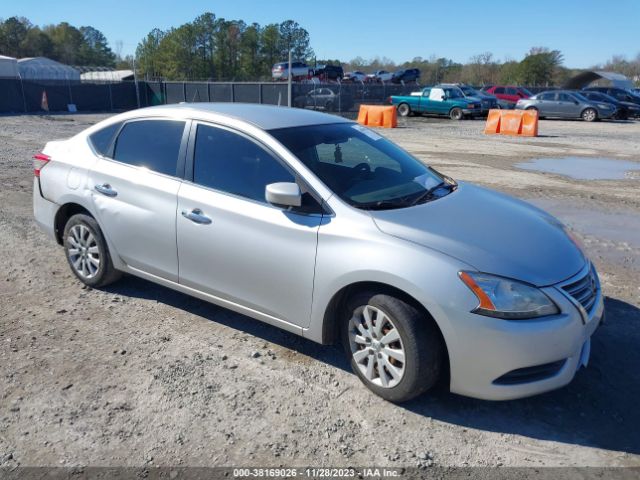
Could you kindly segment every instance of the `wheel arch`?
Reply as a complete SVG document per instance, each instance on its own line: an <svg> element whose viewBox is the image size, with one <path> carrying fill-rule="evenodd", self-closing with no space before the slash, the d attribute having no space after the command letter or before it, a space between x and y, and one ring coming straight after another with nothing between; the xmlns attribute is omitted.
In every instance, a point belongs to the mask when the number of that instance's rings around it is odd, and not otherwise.
<svg viewBox="0 0 640 480"><path fill-rule="evenodd" d="M65 226L67 222L73 215L80 214L85 214L97 220L93 214L88 209L77 203L73 202L68 202L61 206L56 213L54 221L54 233L56 241L59 245L63 245L63 238L62 238Z"/></svg>
<svg viewBox="0 0 640 480"><path fill-rule="evenodd" d="M444 350L444 363L440 382L444 385L449 385L450 381L450 372L449 353L447 343L441 327L426 307L418 300L410 294L399 288L386 283L374 281L358 281L344 286L333 295L324 311L322 327L322 344L334 344L339 341L340 323L341 318L340 312L344 307L344 302L352 295L365 290L372 290L398 298L412 306L422 313L428 318L432 320L436 327Z"/></svg>

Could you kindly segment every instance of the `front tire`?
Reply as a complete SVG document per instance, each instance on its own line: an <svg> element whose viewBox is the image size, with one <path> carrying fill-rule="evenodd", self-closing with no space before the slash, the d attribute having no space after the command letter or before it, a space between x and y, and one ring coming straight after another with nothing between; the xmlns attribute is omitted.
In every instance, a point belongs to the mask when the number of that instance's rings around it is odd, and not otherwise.
<svg viewBox="0 0 640 480"><path fill-rule="evenodd" d="M449 115L452 120L461 121L464 117L463 110L457 107L455 107L450 110Z"/></svg>
<svg viewBox="0 0 640 480"><path fill-rule="evenodd" d="M397 108L398 114L402 117L407 117L411 114L411 110L410 106L406 103L400 103Z"/></svg>
<svg viewBox="0 0 640 480"><path fill-rule="evenodd" d="M404 402L419 396L435 385L442 371L444 350L440 334L434 321L408 303L396 297L372 291L363 291L347 300L341 334L342 342L354 372L369 389L379 396L391 402Z"/></svg>
<svg viewBox="0 0 640 480"><path fill-rule="evenodd" d="M67 222L64 229L63 243L67 260L74 275L84 284L93 288L105 286L120 278L121 273L114 268L104 237L95 219L85 214L75 214Z"/></svg>
<svg viewBox="0 0 640 480"><path fill-rule="evenodd" d="M581 116L583 120L588 122L592 122L598 119L598 115L596 110L592 108L587 108L582 112Z"/></svg>

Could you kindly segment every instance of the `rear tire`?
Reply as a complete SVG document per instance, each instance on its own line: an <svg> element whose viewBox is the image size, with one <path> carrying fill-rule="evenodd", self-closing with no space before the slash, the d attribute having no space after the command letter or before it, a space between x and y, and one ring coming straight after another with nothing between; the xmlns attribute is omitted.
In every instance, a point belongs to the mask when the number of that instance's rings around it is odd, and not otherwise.
<svg viewBox="0 0 640 480"><path fill-rule="evenodd" d="M341 338L346 353L354 372L369 389L379 396L391 402L403 402L415 398L428 390L436 384L443 368L444 348L440 333L433 319L425 315L411 305L396 297L374 291L362 291L348 299L343 313L344 317L341 326Z"/></svg>
<svg viewBox="0 0 640 480"><path fill-rule="evenodd" d="M400 103L397 108L398 114L402 117L408 117L411 113L411 107L406 103Z"/></svg>
<svg viewBox="0 0 640 480"><path fill-rule="evenodd" d="M449 115L452 120L461 121L464 117L464 115L461 108L455 107L450 110Z"/></svg>
<svg viewBox="0 0 640 480"><path fill-rule="evenodd" d="M114 282L120 278L122 273L114 268L104 237L95 219L85 214L75 214L67 222L64 229L63 242L66 258L73 273L82 283L93 288L102 287Z"/></svg>
<svg viewBox="0 0 640 480"><path fill-rule="evenodd" d="M581 117L584 121L591 122L592 122L598 119L598 115L596 110L592 108L587 108L581 113Z"/></svg>

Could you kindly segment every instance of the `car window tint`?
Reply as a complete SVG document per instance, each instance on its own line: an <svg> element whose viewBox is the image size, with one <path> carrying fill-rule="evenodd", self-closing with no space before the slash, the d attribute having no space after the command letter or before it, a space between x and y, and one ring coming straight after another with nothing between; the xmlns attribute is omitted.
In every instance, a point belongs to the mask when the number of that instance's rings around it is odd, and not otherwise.
<svg viewBox="0 0 640 480"><path fill-rule="evenodd" d="M227 130L206 125L199 125L197 129L194 156L194 182L200 185L265 203L265 189L268 184L279 182L295 182L293 175L271 154L254 142L239 134Z"/></svg>
<svg viewBox="0 0 640 480"><path fill-rule="evenodd" d="M496 89L495 87L494 93L499 94L503 94L505 93L505 89L502 87L497 87Z"/></svg>
<svg viewBox="0 0 640 480"><path fill-rule="evenodd" d="M573 102L574 100L570 95L563 93L559 93L558 96L558 100L564 102Z"/></svg>
<svg viewBox="0 0 640 480"><path fill-rule="evenodd" d="M156 172L175 176L180 147L185 125L184 121L162 120L143 120L130 122L124 125L116 141L113 158L118 161L136 166L144 167Z"/></svg>
<svg viewBox="0 0 640 480"><path fill-rule="evenodd" d="M114 137L122 125L122 122L117 122L101 129L90 135L89 138L91 144L98 153L104 156L108 155Z"/></svg>
<svg viewBox="0 0 640 480"><path fill-rule="evenodd" d="M516 95L518 93L516 89L514 88L507 88L506 90L506 94L511 95Z"/></svg>

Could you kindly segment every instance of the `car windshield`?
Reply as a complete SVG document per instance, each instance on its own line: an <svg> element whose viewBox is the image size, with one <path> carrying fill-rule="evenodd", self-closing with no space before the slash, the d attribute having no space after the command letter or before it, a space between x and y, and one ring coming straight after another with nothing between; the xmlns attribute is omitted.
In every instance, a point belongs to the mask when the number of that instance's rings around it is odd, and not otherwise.
<svg viewBox="0 0 640 480"><path fill-rule="evenodd" d="M578 99L584 102L590 102L590 100L580 93L576 92L572 92L572 95Z"/></svg>
<svg viewBox="0 0 640 480"><path fill-rule="evenodd" d="M527 89L523 87L519 87L519 90L523 93L530 97L533 96L533 93L528 90Z"/></svg>
<svg viewBox="0 0 640 480"><path fill-rule="evenodd" d="M363 209L388 209L405 207L444 196L455 187L455 182L441 175L374 131L354 123L338 123L279 129L269 132L295 155L324 183L337 195L352 206Z"/></svg>
<svg viewBox="0 0 640 480"><path fill-rule="evenodd" d="M448 98L461 98L464 96L462 92L459 88L455 87L457 88L446 88L444 89L446 93Z"/></svg>
<svg viewBox="0 0 640 480"><path fill-rule="evenodd" d="M472 96L477 94L478 92L472 88L470 87L459 87L466 95L470 95Z"/></svg>

